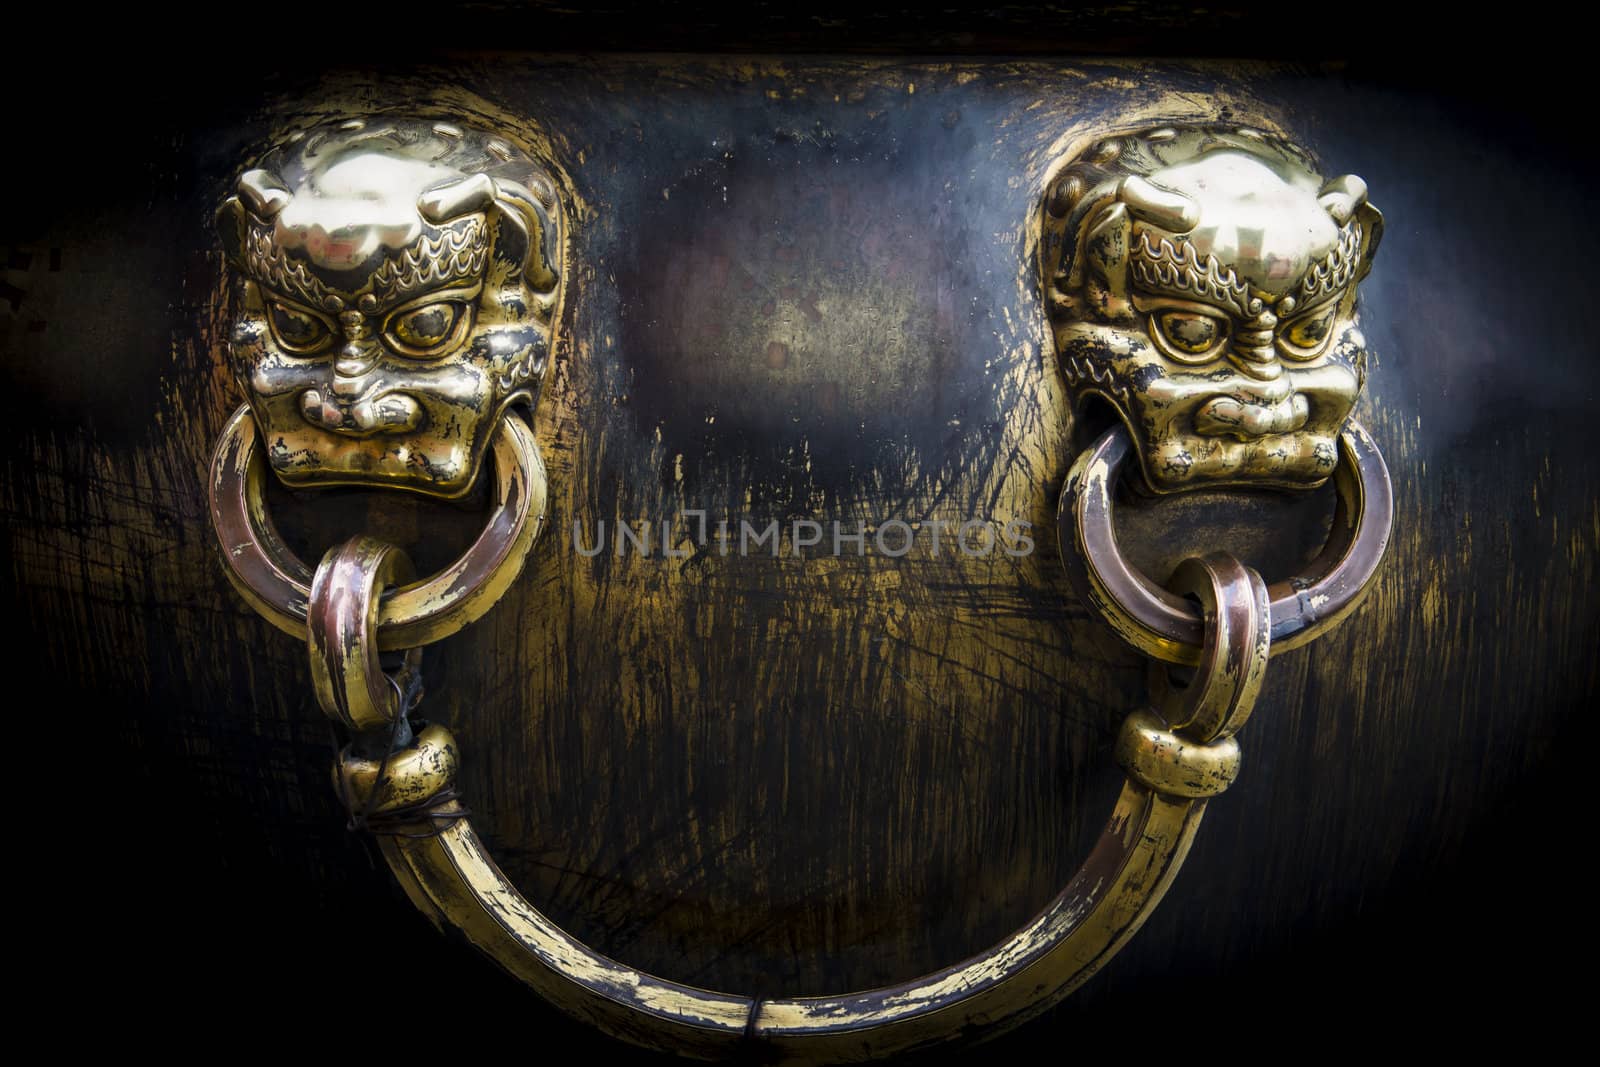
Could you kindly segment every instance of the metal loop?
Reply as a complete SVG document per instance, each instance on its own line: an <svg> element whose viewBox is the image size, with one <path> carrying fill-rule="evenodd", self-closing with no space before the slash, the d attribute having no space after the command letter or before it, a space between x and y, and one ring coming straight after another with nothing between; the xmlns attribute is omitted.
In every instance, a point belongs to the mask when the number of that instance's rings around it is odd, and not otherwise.
<svg viewBox="0 0 1600 1067"><path fill-rule="evenodd" d="M1229 554L1215 553L1181 562L1168 584L1171 592L1200 600L1205 632L1201 666L1191 681L1181 689L1175 685L1170 665L1155 660L1151 665L1151 700L1174 732L1202 745L1232 736L1248 719L1260 690L1270 654L1269 600L1266 585L1257 573Z"/></svg>
<svg viewBox="0 0 1600 1067"><path fill-rule="evenodd" d="M379 604L376 628L378 649L388 651L420 647L456 633L486 613L513 584L544 522L547 490L545 472L532 432L519 418L508 414L501 421L494 437L494 504L481 534L458 560L431 577L390 591ZM230 580L256 611L280 629L296 637L305 637L313 573L284 543L267 512L264 493L266 472L258 432L247 404L237 410L224 429L212 461L209 488L212 519Z"/></svg>
<svg viewBox="0 0 1600 1067"><path fill-rule="evenodd" d="M414 576L413 566L405 553L394 545L361 534L327 551L314 576L309 597L307 639L313 688L319 703L328 716L357 734L395 728L407 709L399 683L381 669L376 638L380 597L385 588ZM421 648L406 651L406 662L402 670L415 675Z"/></svg>
<svg viewBox="0 0 1600 1067"><path fill-rule="evenodd" d="M1145 653L1171 663L1198 665L1203 657L1204 630L1202 618L1191 603L1159 587L1121 555L1113 525L1113 490L1133 447L1127 429L1119 423L1076 459L1064 486L1057 515L1062 557L1076 590L1126 640ZM1338 502L1328 542L1305 573L1269 585L1271 650L1275 653L1299 647L1336 625L1357 606L1370 587L1390 536L1393 500L1387 468L1374 442L1361 425L1350 419L1339 439L1339 462L1333 475Z"/></svg>

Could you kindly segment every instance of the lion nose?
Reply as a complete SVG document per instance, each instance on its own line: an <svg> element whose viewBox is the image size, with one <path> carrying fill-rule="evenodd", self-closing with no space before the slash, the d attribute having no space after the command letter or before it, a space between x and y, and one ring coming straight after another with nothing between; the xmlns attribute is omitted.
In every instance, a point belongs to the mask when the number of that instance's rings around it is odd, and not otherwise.
<svg viewBox="0 0 1600 1067"><path fill-rule="evenodd" d="M1241 379L1229 394L1215 397L1201 407L1195 417L1196 432L1209 436L1226 436L1243 439L1294 432L1302 428L1309 419L1309 404L1305 396L1297 392L1288 376L1275 376L1268 380Z"/></svg>
<svg viewBox="0 0 1600 1067"><path fill-rule="evenodd" d="M330 391L337 396L354 398L360 395L367 384L366 377L378 363L378 352L376 346L366 345L353 341L343 347L335 364L333 378L330 384Z"/></svg>
<svg viewBox="0 0 1600 1067"><path fill-rule="evenodd" d="M1284 371L1277 358L1275 335L1279 320L1271 308L1263 308L1247 322L1241 322L1235 331L1229 349L1229 361L1249 378L1265 383L1279 379ZM1281 395L1274 395L1269 402L1281 399ZM1267 391L1276 394L1277 390L1267 387Z"/></svg>
<svg viewBox="0 0 1600 1067"><path fill-rule="evenodd" d="M1237 332L1229 351L1230 361L1245 374L1260 381L1270 381L1280 378L1283 366L1278 362L1272 330L1262 330L1241 330Z"/></svg>

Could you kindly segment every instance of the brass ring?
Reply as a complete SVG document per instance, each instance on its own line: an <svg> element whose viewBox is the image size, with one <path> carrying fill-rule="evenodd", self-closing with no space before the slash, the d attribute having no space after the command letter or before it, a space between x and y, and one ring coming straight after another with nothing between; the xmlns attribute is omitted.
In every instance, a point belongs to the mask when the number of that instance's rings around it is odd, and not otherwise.
<svg viewBox="0 0 1600 1067"><path fill-rule="evenodd" d="M1127 429L1118 424L1077 457L1064 486L1057 513L1062 557L1076 590L1126 640L1145 653L1169 662L1196 666L1202 658L1203 620L1191 603L1161 588L1136 569L1121 553L1114 533L1112 491L1133 447ZM1339 437L1339 461L1333 476L1338 500L1329 540L1305 573L1270 585L1271 649L1274 654L1303 645L1336 625L1358 605L1369 588L1389 540L1393 508L1392 488L1383 458L1365 429L1352 418Z"/></svg>
<svg viewBox="0 0 1600 1067"><path fill-rule="evenodd" d="M385 652L420 647L456 633L486 613L513 584L544 522L547 491L545 471L532 432L520 418L508 415L501 420L493 442L494 503L483 531L461 557L432 577L392 590L381 599L377 625L378 647ZM212 520L230 580L252 607L285 633L305 640L313 572L286 546L267 512L264 493L266 472L256 425L247 404L241 406L225 426L210 466L209 500Z"/></svg>
<svg viewBox="0 0 1600 1067"><path fill-rule="evenodd" d="M1199 600L1206 626L1202 654L1204 662L1193 682L1182 690L1173 685L1171 666L1158 660L1151 661L1151 699L1173 731L1201 745L1228 738L1244 725L1256 702L1270 655L1269 596L1261 576L1234 557L1221 552L1184 560L1175 571L1168 588L1180 595L1193 595Z"/></svg>
<svg viewBox="0 0 1600 1067"><path fill-rule="evenodd" d="M402 693L380 666L375 634L383 589L415 576L410 559L400 548L363 534L327 551L313 579L309 602L308 647L313 688L324 713L356 733L390 728L404 712ZM415 670L421 649L415 648L407 651L408 666Z"/></svg>

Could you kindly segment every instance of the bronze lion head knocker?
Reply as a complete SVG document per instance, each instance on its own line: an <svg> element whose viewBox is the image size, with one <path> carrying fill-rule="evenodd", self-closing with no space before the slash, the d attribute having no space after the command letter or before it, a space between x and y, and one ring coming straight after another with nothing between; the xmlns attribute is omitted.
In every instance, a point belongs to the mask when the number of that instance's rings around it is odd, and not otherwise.
<svg viewBox="0 0 1600 1067"><path fill-rule="evenodd" d="M1369 272L1383 225L1361 179L1350 174L1323 181L1302 151L1280 138L1237 127L1161 127L1103 140L1058 172L1047 201L1040 261L1048 313L1065 378L1080 410L1090 396L1107 400L1133 436L1144 481L1156 493L1220 486L1314 488L1334 473L1337 439L1365 382L1367 345L1354 319L1358 283Z"/></svg>
<svg viewBox="0 0 1600 1067"><path fill-rule="evenodd" d="M1082 450L1065 487L1059 516L1064 559L1079 591L1129 643L1162 661L1194 665L1200 659L1201 618L1183 599L1138 572L1119 552L1111 523L1112 490L1126 461L1136 456L1141 489L1158 494L1223 487L1311 490L1333 477L1339 503L1328 544L1306 572L1271 584L1267 593L1274 653L1300 646L1345 618L1367 591L1387 545L1392 506L1387 470L1369 434L1349 416L1365 382L1368 352L1355 315L1358 286L1370 269L1382 232L1382 215L1368 202L1365 182L1351 174L1324 180L1306 153L1283 138L1244 127L1168 125L1098 138L1063 160L1047 186L1041 215L1038 267L1053 344L1077 415L1085 423L1097 402L1110 410L1112 427Z"/></svg>
<svg viewBox="0 0 1600 1067"><path fill-rule="evenodd" d="M560 214L550 178L507 141L453 124L359 119L308 132L273 151L243 175L218 214L218 228L230 260L247 280L231 347L234 371L250 402L273 472L289 485L368 484L457 498L472 486L499 419L511 403L534 403L550 352L559 292Z"/></svg>

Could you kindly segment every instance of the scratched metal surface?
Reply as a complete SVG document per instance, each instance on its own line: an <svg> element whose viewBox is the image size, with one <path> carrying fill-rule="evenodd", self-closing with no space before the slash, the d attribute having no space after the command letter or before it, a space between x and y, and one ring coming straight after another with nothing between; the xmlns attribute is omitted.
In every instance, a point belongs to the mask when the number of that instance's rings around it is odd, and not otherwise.
<svg viewBox="0 0 1600 1067"><path fill-rule="evenodd" d="M1391 223L1362 303L1375 363L1359 413L1388 458L1396 490L1396 537L1376 592L1337 633L1274 662L1237 786L1213 805L1174 891L1130 948L1066 1005L1004 1046L1105 1031L1180 993L1213 1008L1249 996L1290 1018L1315 1003L1392 1014L1414 981L1473 995L1540 958L1538 947L1464 945L1457 931L1491 905L1528 896L1515 866L1557 834L1548 820L1572 778L1574 716L1597 686L1594 574L1600 527L1592 449L1594 345L1568 230L1586 194L1567 155L1538 152L1450 101L1292 68L1175 62L588 57L490 58L415 73L288 75L219 92L142 130L107 134L140 161L113 181L65 175L73 209L11 220L0 313L4 407L4 594L17 627L17 668L73 714L102 831L73 849L86 870L119 871L125 957L183 960L168 994L205 1008L197 1033L294 995L374 1012L391 982L571 1034L481 961L433 936L344 830L327 778L330 739L309 695L304 651L251 615L222 579L204 514L203 473L217 429L239 400L217 347L228 305L208 213L248 156L286 122L374 106L537 125L571 182L575 256L559 358L533 421L552 479L552 522L517 590L479 625L429 651L427 710L463 742L466 796L493 852L532 902L602 951L678 980L762 995L831 992L906 978L987 947L1039 909L1071 875L1115 795L1111 731L1140 693L1143 664L1073 600L1057 559L1051 514L1073 447L1032 278L1028 226L1047 167L1073 135L1154 118L1232 118L1292 132L1332 167L1364 175ZM919 545L907 558L616 557L615 522L668 519L685 507L759 521L1031 520L1035 553L972 559ZM1129 504L1128 535L1153 572L1189 550L1235 543L1271 575L1310 552L1326 500ZM473 510L341 496L277 496L291 534L308 547L374 525L436 563L471 536ZM585 559L570 541L605 520L609 551ZM1518 271L1506 248L1538 248L1551 270Z"/></svg>

